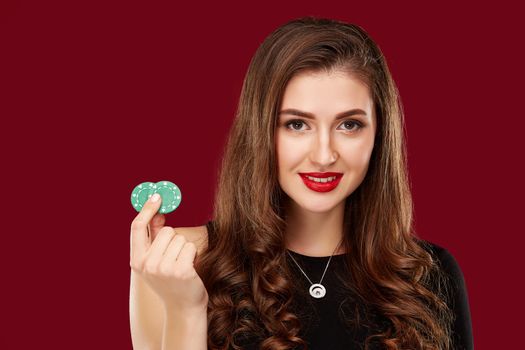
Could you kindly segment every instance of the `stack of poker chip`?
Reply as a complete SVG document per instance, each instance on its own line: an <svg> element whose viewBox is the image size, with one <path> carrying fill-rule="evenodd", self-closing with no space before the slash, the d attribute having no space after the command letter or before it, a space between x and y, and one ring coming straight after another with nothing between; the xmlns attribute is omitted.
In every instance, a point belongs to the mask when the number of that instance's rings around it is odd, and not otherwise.
<svg viewBox="0 0 525 350"><path fill-rule="evenodd" d="M161 181L156 183L150 182L144 182L136 186L132 192L131 197L131 202L134 209L138 212L140 212L145 203L153 194L158 193L161 197L161 206L158 212L164 214L172 212L180 205L181 199L181 192L177 185L168 181Z"/></svg>

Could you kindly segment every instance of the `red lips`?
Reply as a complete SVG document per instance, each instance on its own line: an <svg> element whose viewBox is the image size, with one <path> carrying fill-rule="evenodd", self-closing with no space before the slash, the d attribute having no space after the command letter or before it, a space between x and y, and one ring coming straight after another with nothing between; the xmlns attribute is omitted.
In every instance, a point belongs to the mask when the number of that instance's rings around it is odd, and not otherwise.
<svg viewBox="0 0 525 350"><path fill-rule="evenodd" d="M310 189L317 192L327 192L331 191L336 188L340 181L343 174L341 173L328 172L326 173L299 173L305 185ZM336 178L334 180L323 183L310 180L307 176L322 178L326 178L328 177L335 176Z"/></svg>
<svg viewBox="0 0 525 350"><path fill-rule="evenodd" d="M342 174L343 173L329 172L322 173L318 172L313 172L309 173L298 173L301 175L307 175L312 177L321 178L325 178L333 176L340 177Z"/></svg>

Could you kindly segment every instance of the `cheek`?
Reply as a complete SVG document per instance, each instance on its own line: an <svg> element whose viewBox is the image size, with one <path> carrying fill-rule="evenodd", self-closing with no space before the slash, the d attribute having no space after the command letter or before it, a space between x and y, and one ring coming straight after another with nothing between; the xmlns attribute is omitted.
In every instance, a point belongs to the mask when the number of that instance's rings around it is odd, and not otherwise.
<svg viewBox="0 0 525 350"><path fill-rule="evenodd" d="M372 151L373 147L373 140L364 140L361 142L355 143L347 147L341 156L344 158L345 163L356 168L360 168L368 166Z"/></svg>
<svg viewBox="0 0 525 350"><path fill-rule="evenodd" d="M276 152L277 162L280 169L285 171L298 165L304 158L304 149L305 151L304 143L298 142L300 140L290 137L286 137L286 135L282 135L278 134L276 137Z"/></svg>

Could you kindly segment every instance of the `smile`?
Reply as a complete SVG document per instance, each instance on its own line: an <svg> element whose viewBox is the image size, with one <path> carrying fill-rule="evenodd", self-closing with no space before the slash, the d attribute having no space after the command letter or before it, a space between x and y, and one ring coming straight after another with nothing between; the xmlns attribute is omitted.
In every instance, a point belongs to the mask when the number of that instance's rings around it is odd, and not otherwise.
<svg viewBox="0 0 525 350"><path fill-rule="evenodd" d="M320 178L312 177L305 175L308 179L317 182L324 182L322 183L330 182L336 179L336 177L335 176L326 178Z"/></svg>
<svg viewBox="0 0 525 350"><path fill-rule="evenodd" d="M331 191L336 188L341 179L343 175L342 173L299 173L305 185L310 189L317 192L327 192Z"/></svg>

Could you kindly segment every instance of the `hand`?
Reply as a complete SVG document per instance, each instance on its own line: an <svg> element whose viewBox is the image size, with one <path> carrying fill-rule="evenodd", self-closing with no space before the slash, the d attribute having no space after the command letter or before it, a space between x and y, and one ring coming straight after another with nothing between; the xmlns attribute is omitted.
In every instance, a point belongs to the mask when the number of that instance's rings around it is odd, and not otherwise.
<svg viewBox="0 0 525 350"><path fill-rule="evenodd" d="M172 227L164 226L165 221L164 214L157 213L162 200L152 201L153 195L145 204L131 224L130 247L130 268L143 278L146 282L160 298L166 307L186 312L202 311L207 309L208 297L204 284L194 268L194 262L197 256L197 248L193 242L188 242L184 236L177 233Z"/></svg>

